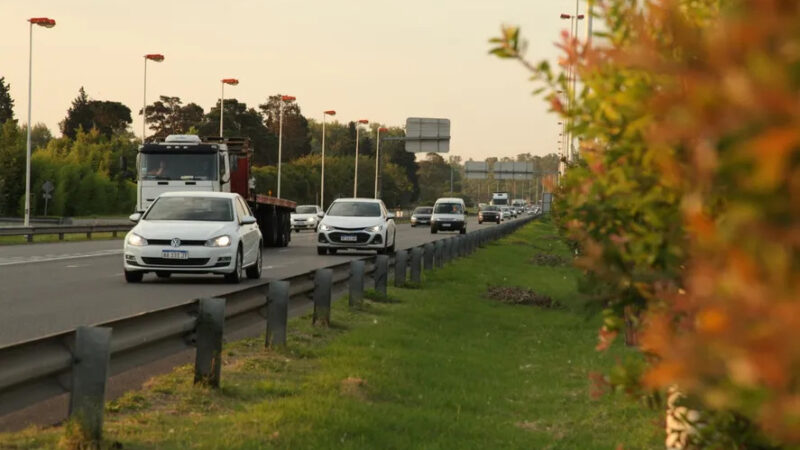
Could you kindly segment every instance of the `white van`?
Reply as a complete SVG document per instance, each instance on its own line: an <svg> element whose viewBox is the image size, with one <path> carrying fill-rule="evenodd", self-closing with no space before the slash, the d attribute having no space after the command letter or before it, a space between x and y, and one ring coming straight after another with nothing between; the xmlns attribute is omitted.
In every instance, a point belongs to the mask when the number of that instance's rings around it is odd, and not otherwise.
<svg viewBox="0 0 800 450"><path fill-rule="evenodd" d="M439 231L458 231L462 234L466 234L466 221L465 219L466 209L464 201L460 198L440 198L435 203L433 209L433 213L431 217L431 233L435 234Z"/></svg>

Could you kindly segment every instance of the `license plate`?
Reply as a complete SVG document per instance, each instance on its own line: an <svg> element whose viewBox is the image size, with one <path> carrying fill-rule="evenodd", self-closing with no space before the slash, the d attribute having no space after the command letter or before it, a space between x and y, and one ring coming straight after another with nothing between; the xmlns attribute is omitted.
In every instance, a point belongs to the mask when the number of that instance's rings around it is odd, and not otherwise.
<svg viewBox="0 0 800 450"><path fill-rule="evenodd" d="M162 250L162 258L167 259L188 259L188 252L181 250Z"/></svg>
<svg viewBox="0 0 800 450"><path fill-rule="evenodd" d="M356 242L357 240L357 236L353 235L342 235L340 239L341 241L346 242Z"/></svg>
<svg viewBox="0 0 800 450"><path fill-rule="evenodd" d="M441 226L444 228L449 227L452 225L449 223L442 223Z"/></svg>

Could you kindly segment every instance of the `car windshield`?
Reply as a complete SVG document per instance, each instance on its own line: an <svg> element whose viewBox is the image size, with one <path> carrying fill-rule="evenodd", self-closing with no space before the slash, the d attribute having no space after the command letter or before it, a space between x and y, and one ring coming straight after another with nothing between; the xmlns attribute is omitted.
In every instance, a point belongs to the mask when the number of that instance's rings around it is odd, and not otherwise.
<svg viewBox="0 0 800 450"><path fill-rule="evenodd" d="M463 209L461 203L437 203L434 208L434 213L441 214L463 214Z"/></svg>
<svg viewBox="0 0 800 450"><path fill-rule="evenodd" d="M329 208L328 215L333 216L366 217L377 217L381 216L381 209L379 203L367 202L355 202L342 201L338 202L334 202Z"/></svg>
<svg viewBox="0 0 800 450"><path fill-rule="evenodd" d="M215 153L140 153L140 179L145 180L217 180L217 158Z"/></svg>
<svg viewBox="0 0 800 450"><path fill-rule="evenodd" d="M314 214L317 212L315 206L298 206L296 209L296 213L299 214Z"/></svg>
<svg viewBox="0 0 800 450"><path fill-rule="evenodd" d="M414 214L431 214L433 210L433 208L429 207L419 207L414 210Z"/></svg>
<svg viewBox="0 0 800 450"><path fill-rule="evenodd" d="M196 197L173 197L159 197L149 209L143 219L148 220L204 221L233 221L232 201L228 198Z"/></svg>
<svg viewBox="0 0 800 450"><path fill-rule="evenodd" d="M483 208L483 211L498 211L499 209L499 207L495 206L487 206Z"/></svg>

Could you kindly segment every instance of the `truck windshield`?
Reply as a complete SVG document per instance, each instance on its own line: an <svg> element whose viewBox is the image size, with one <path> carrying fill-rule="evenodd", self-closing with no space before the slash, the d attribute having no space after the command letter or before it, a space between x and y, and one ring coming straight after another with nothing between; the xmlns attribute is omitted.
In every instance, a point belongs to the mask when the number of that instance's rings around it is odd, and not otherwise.
<svg viewBox="0 0 800 450"><path fill-rule="evenodd" d="M213 153L142 153L140 159L141 166L139 171L141 180L217 180L217 155Z"/></svg>
<svg viewBox="0 0 800 450"><path fill-rule="evenodd" d="M458 203L437 203L434 208L434 213L439 214L462 214L463 210L462 205Z"/></svg>
<svg viewBox="0 0 800 450"><path fill-rule="evenodd" d="M329 209L328 215L333 216L367 217L381 217L381 209L379 203L365 202L353 202L341 201L339 202L334 202Z"/></svg>
<svg viewBox="0 0 800 450"><path fill-rule="evenodd" d="M227 198L193 197L162 197L157 199L144 216L142 220L166 220L189 221L223 221L227 222L233 220L233 216L231 200Z"/></svg>

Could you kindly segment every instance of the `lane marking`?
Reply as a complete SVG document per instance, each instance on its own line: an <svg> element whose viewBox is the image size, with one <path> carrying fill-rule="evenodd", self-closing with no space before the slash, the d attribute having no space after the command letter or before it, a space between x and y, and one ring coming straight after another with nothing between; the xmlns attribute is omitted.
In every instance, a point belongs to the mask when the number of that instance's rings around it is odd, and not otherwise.
<svg viewBox="0 0 800 450"><path fill-rule="evenodd" d="M115 255L121 255L124 251L120 249L116 250L111 250L99 251L88 254L70 254L52 257L26 257L27 259L21 260L0 262L0 266L6 266L27 264L67 260L88 258Z"/></svg>

